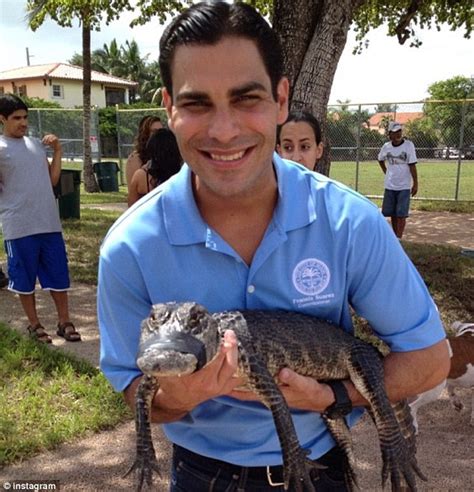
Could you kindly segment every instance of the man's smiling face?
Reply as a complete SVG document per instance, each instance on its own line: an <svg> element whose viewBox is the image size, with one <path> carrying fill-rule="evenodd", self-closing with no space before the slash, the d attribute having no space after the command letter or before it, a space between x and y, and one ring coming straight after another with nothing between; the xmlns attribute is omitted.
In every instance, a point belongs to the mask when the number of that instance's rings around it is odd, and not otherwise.
<svg viewBox="0 0 474 492"><path fill-rule="evenodd" d="M272 154L275 147L276 126L284 122L287 116L288 82L284 78L278 83L277 100L272 96L271 82L254 41L239 37L227 37L212 45L184 45L177 48L172 61L173 98L164 90L164 101L168 112L170 126L177 138L183 158L189 164L196 176L196 193L209 193L218 197L232 197L248 194L275 181L272 165Z"/></svg>

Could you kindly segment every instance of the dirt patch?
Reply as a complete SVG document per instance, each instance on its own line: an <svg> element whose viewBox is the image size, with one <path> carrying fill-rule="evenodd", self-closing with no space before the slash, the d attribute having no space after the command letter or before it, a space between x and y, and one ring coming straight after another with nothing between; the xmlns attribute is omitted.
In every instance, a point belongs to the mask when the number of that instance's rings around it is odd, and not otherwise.
<svg viewBox="0 0 474 492"><path fill-rule="evenodd" d="M21 480L60 480L61 490L68 491L128 491L133 489L134 477L122 477L132 462L134 454L134 423L128 422L112 430L93 435L75 442L62 445L54 451L41 454L24 462L0 470L0 484L6 481ZM474 428L468 425L469 411L458 413L451 406L444 395L441 399L419 411L420 434L418 440L418 461L429 482L419 484L419 491L474 491ZM362 491L380 491L381 459L375 430L369 418L363 418L353 431L358 475ZM168 472L170 461L170 446L157 424L153 428L153 436L160 468L163 473L162 479L156 478L153 490L160 492L166 492L169 476ZM463 401L469 409L469 395L467 390L461 393Z"/></svg>
<svg viewBox="0 0 474 492"><path fill-rule="evenodd" d="M410 214L407 223L403 239L407 241L430 243L445 244L466 249L474 249L474 215L468 214L445 212L426 212L414 210Z"/></svg>

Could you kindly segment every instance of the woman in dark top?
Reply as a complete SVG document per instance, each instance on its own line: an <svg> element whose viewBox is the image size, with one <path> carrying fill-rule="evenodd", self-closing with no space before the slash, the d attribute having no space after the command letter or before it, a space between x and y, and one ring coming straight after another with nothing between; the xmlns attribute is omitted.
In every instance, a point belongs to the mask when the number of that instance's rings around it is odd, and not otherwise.
<svg viewBox="0 0 474 492"><path fill-rule="evenodd" d="M174 134L168 129L162 129L157 130L153 133L148 141L146 149L150 159L147 164L134 172L129 188L128 205L130 206L150 191L160 184L164 182L179 171L182 163L181 155Z"/></svg>

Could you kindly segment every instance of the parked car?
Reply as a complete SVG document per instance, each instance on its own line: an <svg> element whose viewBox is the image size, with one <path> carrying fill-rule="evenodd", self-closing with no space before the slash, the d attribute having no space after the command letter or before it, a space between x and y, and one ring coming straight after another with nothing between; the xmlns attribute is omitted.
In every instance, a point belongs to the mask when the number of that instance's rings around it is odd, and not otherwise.
<svg viewBox="0 0 474 492"><path fill-rule="evenodd" d="M435 150L434 154L435 158L448 159L458 159L459 157L459 149L452 147L445 146L444 148ZM462 155L461 158L463 158Z"/></svg>
<svg viewBox="0 0 474 492"><path fill-rule="evenodd" d="M462 154L462 156L461 154L462 159L474 159L474 145L470 145L463 147Z"/></svg>

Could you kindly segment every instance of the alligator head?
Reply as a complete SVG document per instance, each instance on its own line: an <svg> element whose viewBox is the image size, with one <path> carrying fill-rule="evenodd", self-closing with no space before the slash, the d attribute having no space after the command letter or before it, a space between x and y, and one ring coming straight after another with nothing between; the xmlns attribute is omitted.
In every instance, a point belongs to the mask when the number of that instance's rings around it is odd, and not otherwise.
<svg viewBox="0 0 474 492"><path fill-rule="evenodd" d="M216 355L220 345L220 336L218 330L217 323L203 306L194 302L178 303L170 302L153 306L149 317L142 322L140 343L137 359L137 365L144 374L156 376L174 376L192 373L202 367Z"/></svg>

